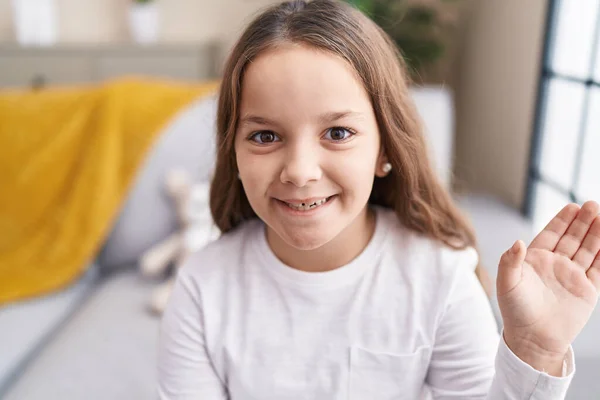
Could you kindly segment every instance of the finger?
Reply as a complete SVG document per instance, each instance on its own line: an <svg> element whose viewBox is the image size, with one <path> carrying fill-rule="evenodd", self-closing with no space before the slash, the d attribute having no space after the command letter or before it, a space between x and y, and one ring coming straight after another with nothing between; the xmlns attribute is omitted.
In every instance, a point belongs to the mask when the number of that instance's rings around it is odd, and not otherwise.
<svg viewBox="0 0 600 400"><path fill-rule="evenodd" d="M587 270L587 275L598 291L600 291L600 251L597 255L595 260L591 267Z"/></svg>
<svg viewBox="0 0 600 400"><path fill-rule="evenodd" d="M581 246L577 251L572 260L586 270L590 268L600 250L600 216L596 216Z"/></svg>
<svg viewBox="0 0 600 400"><path fill-rule="evenodd" d="M501 296L509 292L518 285L521 280L523 263L525 259L526 251L525 245L522 241L518 240L511 248L502 255L499 265L498 271L498 275L496 283L497 287L497 296Z"/></svg>
<svg viewBox="0 0 600 400"><path fill-rule="evenodd" d="M572 203L564 207L548 224L535 238L531 243L529 247L553 251L561 238L567 230L575 218L576 218L580 208L578 204Z"/></svg>
<svg viewBox="0 0 600 400"><path fill-rule="evenodd" d="M599 204L593 201L588 201L583 205L578 214L576 219L572 222L566 232L559 241L554 252L566 256L571 260L581 246L584 239L590 228L590 226L598 214Z"/></svg>

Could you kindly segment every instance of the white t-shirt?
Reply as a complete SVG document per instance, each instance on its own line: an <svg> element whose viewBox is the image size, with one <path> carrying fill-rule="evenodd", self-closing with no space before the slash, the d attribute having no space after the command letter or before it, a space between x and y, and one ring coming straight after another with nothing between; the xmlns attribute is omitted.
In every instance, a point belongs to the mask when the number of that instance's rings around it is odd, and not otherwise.
<svg viewBox="0 0 600 400"><path fill-rule="evenodd" d="M329 272L311 273L290 268L277 259L266 241L265 226L260 220L249 221L196 253L179 272L170 301L162 319L159 356L159 391L161 399L244 400L367 400L418 399L425 385L434 399L563 399L575 371L572 349L566 359L567 377L553 377L533 369L515 356L500 338L488 300L474 273L477 257L473 249L456 251L410 231L401 225L392 211L376 207L376 229L370 242L361 254L347 265Z"/></svg>

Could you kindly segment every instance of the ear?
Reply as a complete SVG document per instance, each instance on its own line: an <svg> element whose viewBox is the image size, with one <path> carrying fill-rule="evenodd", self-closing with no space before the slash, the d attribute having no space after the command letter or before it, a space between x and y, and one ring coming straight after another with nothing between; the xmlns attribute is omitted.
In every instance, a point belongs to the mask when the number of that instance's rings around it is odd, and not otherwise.
<svg viewBox="0 0 600 400"><path fill-rule="evenodd" d="M377 160L377 162L375 170L375 176L382 178L388 175L390 171L385 171L384 166L389 162L387 157L383 151L384 150L382 150Z"/></svg>

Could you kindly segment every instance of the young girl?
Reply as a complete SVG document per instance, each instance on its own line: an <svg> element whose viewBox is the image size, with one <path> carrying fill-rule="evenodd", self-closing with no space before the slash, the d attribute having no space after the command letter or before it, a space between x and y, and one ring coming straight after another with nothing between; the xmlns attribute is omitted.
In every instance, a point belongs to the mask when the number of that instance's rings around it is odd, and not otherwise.
<svg viewBox="0 0 600 400"><path fill-rule="evenodd" d="M372 21L345 3L332 0L290 1L268 9L251 23L233 50L225 68L218 108L218 153L211 193L212 214L223 235L194 256L181 270L162 322L159 361L159 390L161 399L247 400L418 399L425 387L434 398L563 399L574 372L574 359L570 345L590 317L600 291L600 207L593 202L565 207L527 248L520 240L500 260L496 291L503 317L503 335L499 336L488 299L474 272L478 263L473 232L435 176L428 162L420 123L408 93L406 73L392 42Z"/></svg>

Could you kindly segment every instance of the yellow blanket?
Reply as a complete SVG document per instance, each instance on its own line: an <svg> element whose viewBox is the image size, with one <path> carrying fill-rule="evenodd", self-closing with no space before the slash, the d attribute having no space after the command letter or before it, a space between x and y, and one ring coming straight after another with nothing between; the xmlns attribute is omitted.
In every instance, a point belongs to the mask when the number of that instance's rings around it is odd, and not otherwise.
<svg viewBox="0 0 600 400"><path fill-rule="evenodd" d="M0 304L48 293L67 286L80 276L101 246L124 200L138 167L163 126L183 107L193 100L216 91L218 83L189 84L138 79L124 79L95 86L67 88L52 88L40 91L0 91Z"/></svg>

